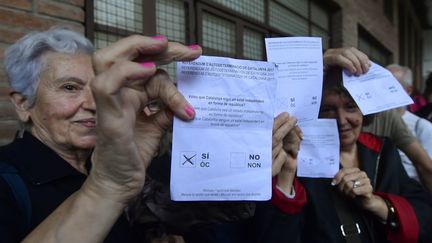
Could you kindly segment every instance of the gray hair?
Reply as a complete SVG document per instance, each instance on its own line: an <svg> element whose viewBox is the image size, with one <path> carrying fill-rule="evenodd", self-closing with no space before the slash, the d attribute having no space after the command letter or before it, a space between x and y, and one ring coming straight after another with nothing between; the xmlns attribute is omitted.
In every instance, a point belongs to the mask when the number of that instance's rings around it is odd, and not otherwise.
<svg viewBox="0 0 432 243"><path fill-rule="evenodd" d="M403 74L402 81L404 86L412 86L413 84L413 75L411 69L407 67L399 65L400 64L391 64L386 67L388 69L396 69L402 72Z"/></svg>
<svg viewBox="0 0 432 243"><path fill-rule="evenodd" d="M54 52L68 54L73 54L84 53L91 54L95 51L91 42L79 33L60 27L55 27L46 31L40 32L32 32L26 35L5 50L4 65L9 82L13 90L22 94L27 100L30 106L34 104L36 97L36 93L43 66L41 57L48 52Z"/></svg>

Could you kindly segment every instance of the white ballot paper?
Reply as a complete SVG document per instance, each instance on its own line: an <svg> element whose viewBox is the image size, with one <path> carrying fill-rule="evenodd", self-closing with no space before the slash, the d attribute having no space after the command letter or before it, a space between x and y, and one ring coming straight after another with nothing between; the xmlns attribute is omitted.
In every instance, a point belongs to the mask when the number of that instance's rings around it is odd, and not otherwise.
<svg viewBox="0 0 432 243"><path fill-rule="evenodd" d="M267 200L271 198L272 133L273 117L273 101L276 85L275 75L276 71L276 64L267 62L239 60L229 58L202 56L193 62L177 62L177 75L178 89L195 108L196 114L194 121L185 122L178 119L174 119L171 171L171 199L177 201L186 201L255 200Z"/></svg>
<svg viewBox="0 0 432 243"><path fill-rule="evenodd" d="M367 73L359 76L350 76L343 70L343 82L344 86L349 92L363 114L366 115L403 106L414 103L413 101L400 84L391 73L391 72L377 64L371 62L372 65Z"/></svg>
<svg viewBox="0 0 432 243"><path fill-rule="evenodd" d="M267 57L268 61L276 63L278 68L276 97L275 104L275 116L285 111L297 117L300 122L310 120L317 119L320 105L322 89L323 71L322 43L320 37L285 37L281 38L265 38Z"/></svg>
<svg viewBox="0 0 432 243"><path fill-rule="evenodd" d="M301 142L298 158L297 176L301 177L324 178L333 178L339 169L339 156L340 150L337 123L335 119L318 119L313 121L303 122L301 125L302 132L304 133L304 138Z"/></svg>

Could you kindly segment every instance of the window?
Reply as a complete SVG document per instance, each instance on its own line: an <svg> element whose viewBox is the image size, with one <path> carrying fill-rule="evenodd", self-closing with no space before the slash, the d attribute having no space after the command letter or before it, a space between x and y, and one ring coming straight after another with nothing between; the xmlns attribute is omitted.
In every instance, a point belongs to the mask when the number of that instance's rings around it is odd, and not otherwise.
<svg viewBox="0 0 432 243"><path fill-rule="evenodd" d="M394 0L383 0L383 10L386 17L392 22L393 22L393 20L394 12L393 14L394 8Z"/></svg>
<svg viewBox="0 0 432 243"><path fill-rule="evenodd" d="M250 29L246 28L244 29L243 44L243 56L248 59L263 60L264 54L264 37L263 33Z"/></svg>
<svg viewBox="0 0 432 243"><path fill-rule="evenodd" d="M330 47L330 15L328 10L315 2L303 0L270 0L269 5L269 25L289 35L300 36L317 36L323 38L323 48L326 49Z"/></svg>
<svg viewBox="0 0 432 243"><path fill-rule="evenodd" d="M188 44L188 40L186 24L187 20L186 15L187 9L185 5L184 1L178 0L156 0L156 33L162 35L166 36L169 40L179 42L184 44ZM172 63L165 66L164 68L172 78L175 78L175 63Z"/></svg>
<svg viewBox="0 0 432 243"><path fill-rule="evenodd" d="M209 54L230 56L234 57L236 53L236 27L235 23L220 17L207 12L203 12L202 19L202 44L203 48L208 49L205 51Z"/></svg>
<svg viewBox="0 0 432 243"><path fill-rule="evenodd" d="M414 78L414 84L418 89L421 83L422 77L422 66L423 59L421 50L422 44L422 35L423 35L421 26L415 20L416 16L413 16L408 5L410 2L399 1L399 7L398 5L399 13L398 17L399 35L399 64L410 67L413 72Z"/></svg>
<svg viewBox="0 0 432 243"><path fill-rule="evenodd" d="M219 4L222 5L227 8L251 18L261 23L264 23L265 19L264 0L211 0L211 1Z"/></svg>
<svg viewBox="0 0 432 243"><path fill-rule="evenodd" d="M358 49L364 52L372 61L377 63L383 66L385 66L391 63L392 61L392 55L390 51L389 51L381 44L371 35L362 28L360 26L359 28Z"/></svg>
<svg viewBox="0 0 432 243"><path fill-rule="evenodd" d="M196 43L201 45L205 55L217 55L260 60L265 60L264 38L268 36L318 36L323 38L323 48L327 49L331 46L330 37L331 30L329 9L318 0L148 0L144 1L138 0L92 0L94 19L89 37L93 38L96 48L102 48L119 39L130 34L165 35L168 39L186 44ZM170 64L166 68L172 76L175 72L175 64Z"/></svg>
<svg viewBox="0 0 432 243"><path fill-rule="evenodd" d="M136 33L143 33L143 22L142 15L143 7L140 1L134 0L94 0L94 41L96 48L102 48L124 36Z"/></svg>

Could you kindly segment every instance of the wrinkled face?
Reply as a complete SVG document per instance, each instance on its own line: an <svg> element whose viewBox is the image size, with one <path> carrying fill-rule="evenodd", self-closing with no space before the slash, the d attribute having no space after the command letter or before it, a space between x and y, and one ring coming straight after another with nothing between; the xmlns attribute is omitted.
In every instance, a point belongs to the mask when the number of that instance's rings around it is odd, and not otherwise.
<svg viewBox="0 0 432 243"><path fill-rule="evenodd" d="M91 56L84 54L69 54L49 53L43 57L44 63L36 96L36 100L34 105L28 109L31 126L31 132L48 146L62 150L91 149L95 144L96 109L89 85L89 81L94 77L91 60Z"/></svg>
<svg viewBox="0 0 432 243"><path fill-rule="evenodd" d="M324 90L323 95L323 100L320 109L320 118L332 118L337 120L338 129L339 131L340 145L341 149L349 148L355 144L359 135L360 134L363 120L363 115L354 101L351 97L345 94L340 94L334 91L328 90Z"/></svg>

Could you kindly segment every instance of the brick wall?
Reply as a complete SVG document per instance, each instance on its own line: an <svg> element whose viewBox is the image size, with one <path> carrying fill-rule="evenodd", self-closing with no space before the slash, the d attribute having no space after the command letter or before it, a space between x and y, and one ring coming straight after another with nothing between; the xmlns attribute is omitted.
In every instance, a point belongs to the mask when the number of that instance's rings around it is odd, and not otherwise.
<svg viewBox="0 0 432 243"><path fill-rule="evenodd" d="M5 75L3 67L4 50L12 43L25 34L31 31L40 30L44 30L56 25L66 26L84 34L84 23L85 17L84 4L84 0L12 0L0 0L0 62L1 66L0 71L0 145L9 142L13 137L16 131L19 126L17 120L13 107L8 98L9 87Z"/></svg>
<svg viewBox="0 0 432 243"><path fill-rule="evenodd" d="M393 24L384 14L382 0L364 0L360 1L342 0L333 0L341 7L342 17L342 46L347 47L349 46L358 47L358 26L360 25L367 31L392 53L396 63L399 59L398 27L397 16L397 5L395 0L395 6L394 13L395 19Z"/></svg>

